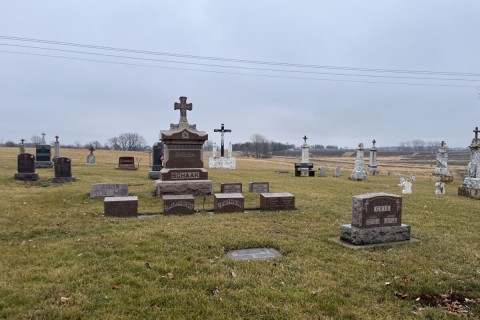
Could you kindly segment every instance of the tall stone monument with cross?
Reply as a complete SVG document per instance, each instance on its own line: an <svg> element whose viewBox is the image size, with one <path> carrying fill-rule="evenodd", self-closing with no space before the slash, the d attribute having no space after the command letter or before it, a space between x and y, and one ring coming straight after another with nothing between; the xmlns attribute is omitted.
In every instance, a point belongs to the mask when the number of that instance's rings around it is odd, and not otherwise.
<svg viewBox="0 0 480 320"><path fill-rule="evenodd" d="M196 195L213 194L213 184L211 180L208 180L208 173L203 167L203 144L208 139L208 135L203 131L196 130L196 124L189 124L187 118L187 112L192 110L192 104L186 102L188 97L180 97L180 102L174 103L174 110L180 110L180 118L177 124L170 124L170 129L160 131L160 139L163 143L163 167L160 171L160 179L155 181L155 188L157 196L168 195L185 195L191 194Z"/></svg>
<svg viewBox="0 0 480 320"><path fill-rule="evenodd" d="M376 140L374 139L372 142L372 146L370 149L369 157L369 161L368 170L371 175L376 175L378 174L377 165L377 151L378 151L375 144L376 144Z"/></svg>
<svg viewBox="0 0 480 320"><path fill-rule="evenodd" d="M303 138L304 142L301 146L301 162L299 163L294 163L295 171L295 176L309 176L314 177L315 175L315 171L313 167L313 162L312 164L309 160L309 153L310 147L307 143L308 138L305 134Z"/></svg>
<svg viewBox="0 0 480 320"><path fill-rule="evenodd" d="M212 152L212 157L209 157L209 168L214 169L236 169L236 159L232 156L231 147L231 143L229 148L228 157L225 157L225 153L224 134L231 132L231 129L225 129L223 122L220 129L214 129L214 132L221 132L221 140L220 157L217 157L216 150L216 146L215 142L214 144Z"/></svg>
<svg viewBox="0 0 480 320"><path fill-rule="evenodd" d="M471 151L470 161L467 166L467 175L465 176L463 184L459 187L458 192L459 195L469 197L480 200L480 139L478 138L478 134L480 131L477 126L474 131L475 136L471 143L469 147Z"/></svg>
<svg viewBox="0 0 480 320"><path fill-rule="evenodd" d="M364 168L364 147L363 143L359 143L356 154L356 159L354 163L354 168L349 178L351 180L358 181L362 181L367 179L367 174Z"/></svg>
<svg viewBox="0 0 480 320"><path fill-rule="evenodd" d="M453 180L453 176L450 172L448 168L448 153L446 149L446 145L445 141L442 141L438 151L436 155L436 166L434 170L433 175L437 176L440 178L440 182L452 182Z"/></svg>

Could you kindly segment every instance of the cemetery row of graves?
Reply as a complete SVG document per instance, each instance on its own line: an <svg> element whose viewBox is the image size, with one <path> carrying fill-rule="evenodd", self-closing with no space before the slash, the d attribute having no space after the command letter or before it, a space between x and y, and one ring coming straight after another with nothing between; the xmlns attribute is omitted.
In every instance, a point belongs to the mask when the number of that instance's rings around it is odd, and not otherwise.
<svg viewBox="0 0 480 320"><path fill-rule="evenodd" d="M480 315L479 259L478 206L480 183L478 128L470 145L471 157L464 177L454 179L448 167L448 153L443 142L439 147L435 167L429 176L410 174L406 171L380 175L381 159L373 140L367 169L364 163L364 146L360 142L349 176L338 167L322 166L316 170L310 158L306 135L302 147L301 161L235 159L230 149L224 154L223 125L220 155L215 148L210 157L203 154L203 144L209 136L187 121L187 112L193 108L182 96L173 108L180 111L179 122L160 132L161 142L154 145L150 166L139 167L141 155L91 149L86 160L82 150L61 150L55 143L53 157L47 144L38 145L34 154L25 150L3 152L1 178L7 188L2 204L6 209L2 216L2 248L6 258L1 263L0 283L6 284L0 291L6 302L0 303L0 316L15 318L72 318L85 316L93 318L344 318L447 318L451 315L473 317ZM16 158L17 172L12 175Z"/></svg>

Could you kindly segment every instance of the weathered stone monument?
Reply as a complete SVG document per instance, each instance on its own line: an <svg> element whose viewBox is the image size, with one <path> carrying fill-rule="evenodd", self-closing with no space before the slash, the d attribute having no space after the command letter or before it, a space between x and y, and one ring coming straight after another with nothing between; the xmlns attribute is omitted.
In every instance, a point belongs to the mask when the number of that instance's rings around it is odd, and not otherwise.
<svg viewBox="0 0 480 320"><path fill-rule="evenodd" d="M364 167L364 147L363 143L359 143L356 154L355 166L349 178L350 180L361 181L366 180L367 176L367 174Z"/></svg>
<svg viewBox="0 0 480 320"><path fill-rule="evenodd" d="M160 172L163 167L164 154L163 149L163 144L160 140L160 142L156 142L153 146L152 151L152 157L151 161L152 161L151 169L148 175L149 180L150 179L154 179L155 180L160 179Z"/></svg>
<svg viewBox="0 0 480 320"><path fill-rule="evenodd" d="M209 157L209 168L214 169L236 169L236 158L232 157L231 143L229 144L228 155L229 156L225 157L224 136L225 133L231 132L230 128L225 130L223 122L220 129L214 129L214 132L221 132L221 138L220 157L216 157L216 150L217 146L214 142L212 153L212 157Z"/></svg>
<svg viewBox="0 0 480 320"><path fill-rule="evenodd" d="M336 167L334 171L334 172L333 176L336 177L340 177L342 173L342 171L340 167Z"/></svg>
<svg viewBox="0 0 480 320"><path fill-rule="evenodd" d="M434 170L433 175L438 176L440 177L440 181L443 182L452 182L453 180L453 175L449 172L448 165L448 153L445 147L446 145L445 141L442 141L438 151L436 155L436 166Z"/></svg>
<svg viewBox="0 0 480 320"><path fill-rule="evenodd" d="M122 183L97 183L91 185L90 190L90 198L95 198L116 197L125 197L129 196L128 188L128 184Z"/></svg>
<svg viewBox="0 0 480 320"><path fill-rule="evenodd" d="M35 167L38 168L53 168L53 163L51 160L51 146L46 144L45 139L45 133L42 133L42 139L40 144L36 145L36 150Z"/></svg>
<svg viewBox="0 0 480 320"><path fill-rule="evenodd" d="M90 165L94 165L96 162L96 158L94 154L93 155L93 151L95 151L95 150L92 145L90 148L91 149L87 149L91 152L89 153L91 154L87 155L87 164Z"/></svg>
<svg viewBox="0 0 480 320"><path fill-rule="evenodd" d="M19 148L19 154L27 153L25 151L25 147L24 143L25 139L22 138L20 141L21 141Z"/></svg>
<svg viewBox="0 0 480 320"><path fill-rule="evenodd" d="M372 142L372 147L370 148L369 157L369 161L368 170L371 175L378 175L377 164L377 151L378 151L375 145L376 141L375 138Z"/></svg>
<svg viewBox="0 0 480 320"><path fill-rule="evenodd" d="M435 184L435 194L438 195L444 195L446 191L445 188L445 183L443 182L438 182L438 180Z"/></svg>
<svg viewBox="0 0 480 320"><path fill-rule="evenodd" d="M314 164L309 161L309 153L310 147L307 143L306 140L308 139L306 135L304 135L303 140L304 138L304 142L301 146L302 154L302 159L300 163L294 163L295 171L295 176L307 176L314 177L315 175L315 171L313 165Z"/></svg>
<svg viewBox="0 0 480 320"><path fill-rule="evenodd" d="M139 169L135 166L134 157L128 156L129 157L125 156L123 157L119 157L119 163L117 168L115 169L122 170L137 170Z"/></svg>
<svg viewBox="0 0 480 320"><path fill-rule="evenodd" d="M180 97L180 103L174 103L174 110L180 110L180 119L178 124L171 124L169 130L161 130L160 137L164 144L164 159L163 164L164 168L160 172L160 179L155 181L155 189L158 196L166 194L174 195L183 194L203 195L213 193L213 182L208 179L208 173L203 167L203 144L208 139L208 135L203 131L196 130L196 124L189 124L187 118L187 110L192 110L192 103L186 103L187 97Z"/></svg>
<svg viewBox="0 0 480 320"><path fill-rule="evenodd" d="M400 181L399 186L402 187L402 194L412 194L412 182L408 181L408 179L401 177Z"/></svg>
<svg viewBox="0 0 480 320"><path fill-rule="evenodd" d="M52 181L58 183L70 182L74 182L76 178L72 176L71 163L71 159L66 157L59 157L54 160L54 166L55 176Z"/></svg>
<svg viewBox="0 0 480 320"><path fill-rule="evenodd" d="M326 168L324 167L320 167L319 170L319 177L326 177Z"/></svg>
<svg viewBox="0 0 480 320"><path fill-rule="evenodd" d="M352 213L352 220L351 224L341 225L340 232L340 240L356 245L394 242L410 240L410 226L402 223L402 198L396 195L383 193L369 193L360 195L353 196Z"/></svg>
<svg viewBox="0 0 480 320"><path fill-rule="evenodd" d="M469 147L471 151L470 161L467 166L467 175L465 176L463 184L459 187L458 191L458 195L464 196L476 199L480 199L480 140L478 137L479 130L477 126L474 131L475 135L474 139Z"/></svg>
<svg viewBox="0 0 480 320"><path fill-rule="evenodd" d="M56 141L54 143L54 159L59 158L60 156L60 143L58 139L59 139L58 135L56 136L55 137Z"/></svg>
<svg viewBox="0 0 480 320"><path fill-rule="evenodd" d="M17 156L17 173L14 174L14 178L17 180L28 181L34 181L38 180L38 175L35 171L35 156L31 154L27 153L22 153Z"/></svg>

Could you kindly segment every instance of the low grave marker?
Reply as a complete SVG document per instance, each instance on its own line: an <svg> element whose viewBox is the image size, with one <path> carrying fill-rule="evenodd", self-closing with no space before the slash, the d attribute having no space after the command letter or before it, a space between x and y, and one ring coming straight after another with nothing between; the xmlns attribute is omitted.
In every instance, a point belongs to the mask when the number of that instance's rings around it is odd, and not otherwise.
<svg viewBox="0 0 480 320"><path fill-rule="evenodd" d="M104 200L104 212L105 216L116 217L137 217L138 213L138 196L128 196L126 197L106 197Z"/></svg>
<svg viewBox="0 0 480 320"><path fill-rule="evenodd" d="M163 195L162 197L164 204L164 215L177 215L194 214L194 195Z"/></svg>
<svg viewBox="0 0 480 320"><path fill-rule="evenodd" d="M269 191L269 182L249 182L249 192L254 193L268 193Z"/></svg>
<svg viewBox="0 0 480 320"><path fill-rule="evenodd" d="M119 183L99 183L95 184L92 184L90 188L90 198L94 198L115 197L124 197L128 196L128 185Z"/></svg>
<svg viewBox="0 0 480 320"><path fill-rule="evenodd" d="M221 193L242 193L242 183L221 183Z"/></svg>
<svg viewBox="0 0 480 320"><path fill-rule="evenodd" d="M117 168L115 169L124 170L135 170L139 169L135 166L134 160L134 157L119 157L119 164Z"/></svg>
<svg viewBox="0 0 480 320"><path fill-rule="evenodd" d="M239 193L222 193L214 195L214 213L225 213L244 212L244 196Z"/></svg>
<svg viewBox="0 0 480 320"><path fill-rule="evenodd" d="M289 210L295 210L295 196L290 193L260 193L260 209L266 211Z"/></svg>

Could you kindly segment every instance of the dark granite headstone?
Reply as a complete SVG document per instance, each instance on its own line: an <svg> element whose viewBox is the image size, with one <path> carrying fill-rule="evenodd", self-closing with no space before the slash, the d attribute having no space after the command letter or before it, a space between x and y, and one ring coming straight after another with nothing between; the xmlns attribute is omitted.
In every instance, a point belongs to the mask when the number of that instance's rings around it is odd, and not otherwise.
<svg viewBox="0 0 480 320"><path fill-rule="evenodd" d="M162 197L164 204L164 214L167 215L171 214L175 215L194 214L194 199L193 195L163 195Z"/></svg>
<svg viewBox="0 0 480 320"><path fill-rule="evenodd" d="M54 164L55 177L52 182L71 182L75 181L75 177L72 177L71 164L71 159L70 159L66 157L59 157L55 159Z"/></svg>
<svg viewBox="0 0 480 320"><path fill-rule="evenodd" d="M222 193L214 195L214 213L225 213L244 212L244 196L240 193Z"/></svg>
<svg viewBox="0 0 480 320"><path fill-rule="evenodd" d="M260 193L260 206L261 210L269 211L284 210L295 210L295 196L290 193Z"/></svg>
<svg viewBox="0 0 480 320"><path fill-rule="evenodd" d="M249 192L254 193L268 193L269 191L269 182L249 182Z"/></svg>
<svg viewBox="0 0 480 320"><path fill-rule="evenodd" d="M18 180L27 180L34 181L38 180L38 175L35 171L35 156L31 154L27 153L22 153L24 154L19 154L17 157L17 173L14 174L14 178Z"/></svg>
<svg viewBox="0 0 480 320"><path fill-rule="evenodd" d="M105 216L118 217L136 217L138 214L138 196L128 196L126 197L106 197L104 200L104 210Z"/></svg>
<svg viewBox="0 0 480 320"><path fill-rule="evenodd" d="M51 160L51 147L52 146L43 144L41 145L36 145L36 152L35 167L38 168L51 168L53 167L53 163Z"/></svg>
<svg viewBox="0 0 480 320"><path fill-rule="evenodd" d="M402 224L402 199L400 196L383 193L367 193L369 194L358 195L353 197L352 212L352 223L350 224L341 226L340 239L357 245L409 240L410 238L410 226Z"/></svg>
<svg viewBox="0 0 480 320"><path fill-rule="evenodd" d="M124 170L137 170L137 167L135 166L134 157L130 157L130 156L128 157L119 157L119 164L117 168L115 169Z"/></svg>
<svg viewBox="0 0 480 320"><path fill-rule="evenodd" d="M308 176L313 177L315 176L315 172L314 168L313 163L294 163L295 171L295 176Z"/></svg>
<svg viewBox="0 0 480 320"><path fill-rule="evenodd" d="M221 183L221 193L242 193L242 183Z"/></svg>

